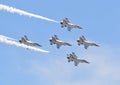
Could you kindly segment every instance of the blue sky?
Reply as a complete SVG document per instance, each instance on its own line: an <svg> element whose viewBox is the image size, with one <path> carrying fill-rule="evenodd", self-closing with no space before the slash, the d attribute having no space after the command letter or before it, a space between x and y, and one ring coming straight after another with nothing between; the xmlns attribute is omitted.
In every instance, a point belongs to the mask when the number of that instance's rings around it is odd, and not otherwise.
<svg viewBox="0 0 120 85"><path fill-rule="evenodd" d="M60 1L54 0L50 1L46 0L41 1L39 0L34 1L18 0L0 0L0 4L8 5L25 11L43 16L47 17L54 20L59 21L66 17L68 17L72 23L80 25L84 30L74 29L69 33L66 28L62 29L60 26L60 24L35 18L31 18L26 16L21 16L17 14L12 14L8 12L4 11L0 11L0 35L3 35L17 39L24 35L26 35L32 40L40 43L43 47L40 48L50 51L50 53L41 53L28 50L9 45L3 44L5 43L0 43L0 47L1 51L0 56L0 84L3 85L41 85L39 84L46 85L103 85L120 85L120 66L119 68L120 62L119 63L120 57L119 55L120 51L120 44L119 46L120 41L119 37L120 27L119 23L120 19L120 10L119 12L120 4L119 6L120 0L88 0L90 1L84 0L78 0L74 1L66 0L58 0ZM91 62L89 65L85 64L81 64L77 67L74 66L73 63L68 63L66 58L66 54L71 52L75 52L79 57L79 58L86 59ZM61 39L69 42L74 46L70 47L62 47L58 50L55 45L51 46L49 43L49 38L55 34ZM100 45L100 48L94 47L90 47L86 50L81 46L77 46L77 41L76 43L77 38L83 34L88 40L93 41Z"/></svg>

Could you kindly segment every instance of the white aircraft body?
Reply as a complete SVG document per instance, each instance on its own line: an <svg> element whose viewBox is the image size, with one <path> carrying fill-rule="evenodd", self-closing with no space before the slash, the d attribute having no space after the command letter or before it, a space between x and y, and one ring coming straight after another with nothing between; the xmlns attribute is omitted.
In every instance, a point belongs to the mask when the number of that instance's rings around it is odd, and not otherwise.
<svg viewBox="0 0 120 85"><path fill-rule="evenodd" d="M94 46L98 47L100 46L95 43L91 42L87 40L86 39L83 35L82 37L78 37L80 38L77 40L79 46L82 45L84 45L85 50L86 49L90 46Z"/></svg>
<svg viewBox="0 0 120 85"><path fill-rule="evenodd" d="M67 46L72 46L70 43L62 41L56 36L58 35L55 35L53 36L49 39L50 43L50 45L56 44L57 48L60 48L62 45Z"/></svg>
<svg viewBox="0 0 120 85"><path fill-rule="evenodd" d="M68 31L72 31L70 30L74 28L82 29L80 26L73 24L67 19L69 18L67 18L63 19L60 23L62 28L65 27L69 28L68 29Z"/></svg>
<svg viewBox="0 0 120 85"><path fill-rule="evenodd" d="M79 59L73 51L71 54L67 54L68 63L69 62L74 62L75 67L76 66L80 63L85 63L89 64L89 62L88 61L83 59Z"/></svg>
<svg viewBox="0 0 120 85"><path fill-rule="evenodd" d="M18 41L21 43L29 46L40 46L41 48L41 45L37 43L33 42L28 39L26 35L23 36L25 37L20 37L22 38Z"/></svg>

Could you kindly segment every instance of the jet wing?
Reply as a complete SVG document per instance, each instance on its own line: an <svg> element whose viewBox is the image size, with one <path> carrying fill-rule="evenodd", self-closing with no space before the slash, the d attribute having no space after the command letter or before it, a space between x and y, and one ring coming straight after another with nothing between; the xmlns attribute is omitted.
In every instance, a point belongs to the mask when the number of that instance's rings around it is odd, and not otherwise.
<svg viewBox="0 0 120 85"><path fill-rule="evenodd" d="M84 36L80 37L84 40L87 40Z"/></svg>
<svg viewBox="0 0 120 85"><path fill-rule="evenodd" d="M68 26L67 30L68 28L68 31L71 31L72 27L70 26Z"/></svg>
<svg viewBox="0 0 120 85"><path fill-rule="evenodd" d="M83 28L77 25L73 25L74 28L78 28L81 29Z"/></svg>
<svg viewBox="0 0 120 85"><path fill-rule="evenodd" d="M75 53L73 51L72 54L73 58L77 59L77 57Z"/></svg>
<svg viewBox="0 0 120 85"><path fill-rule="evenodd" d="M83 59L79 59L79 62L84 63L88 63L89 65L89 62Z"/></svg>
<svg viewBox="0 0 120 85"><path fill-rule="evenodd" d="M65 20L67 23L71 23L70 22L68 18L65 18Z"/></svg>
<svg viewBox="0 0 120 85"><path fill-rule="evenodd" d="M58 40L60 39L56 36L58 35L54 35L54 38Z"/></svg>
<svg viewBox="0 0 120 85"><path fill-rule="evenodd" d="M28 40L29 41L28 37L25 35L24 36L25 40Z"/></svg>
<svg viewBox="0 0 120 85"><path fill-rule="evenodd" d="M57 48L60 48L61 45L60 44L56 44Z"/></svg>
<svg viewBox="0 0 120 85"><path fill-rule="evenodd" d="M77 28L81 29L83 28L79 26L71 23L67 23L68 31L71 31L72 28Z"/></svg>
<svg viewBox="0 0 120 85"><path fill-rule="evenodd" d="M28 45L34 46L38 46L42 47L43 46L39 44L31 41L27 41Z"/></svg>
<svg viewBox="0 0 120 85"><path fill-rule="evenodd" d="M72 46L70 43L64 42L63 45Z"/></svg>
<svg viewBox="0 0 120 85"><path fill-rule="evenodd" d="M90 45L84 44L84 48L87 49L89 46Z"/></svg>
<svg viewBox="0 0 120 85"><path fill-rule="evenodd" d="M79 59L78 59L74 61L74 65L76 66L80 63L85 63L89 64L89 62L85 60Z"/></svg>
<svg viewBox="0 0 120 85"><path fill-rule="evenodd" d="M92 43L92 47L93 46L99 47L100 46L95 43Z"/></svg>
<svg viewBox="0 0 120 85"><path fill-rule="evenodd" d="M43 46L37 43L33 43L34 46L38 46L41 47Z"/></svg>
<svg viewBox="0 0 120 85"><path fill-rule="evenodd" d="M76 66L80 63L78 61L74 61L74 65Z"/></svg>

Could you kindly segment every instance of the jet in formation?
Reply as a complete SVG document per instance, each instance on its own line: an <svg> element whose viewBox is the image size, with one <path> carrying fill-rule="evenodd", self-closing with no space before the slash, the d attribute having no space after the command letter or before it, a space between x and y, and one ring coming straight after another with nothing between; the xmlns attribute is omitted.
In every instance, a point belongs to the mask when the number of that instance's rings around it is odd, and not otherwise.
<svg viewBox="0 0 120 85"><path fill-rule="evenodd" d="M37 46L41 47L41 45L35 42L30 41L26 35L25 35L19 39L19 41L22 45L23 44L30 46Z"/></svg>
<svg viewBox="0 0 120 85"><path fill-rule="evenodd" d="M50 42L50 45L56 44L57 48L60 48L62 45L67 46L73 46L69 43L64 41L61 41L57 36L57 35L52 36L49 40Z"/></svg>
<svg viewBox="0 0 120 85"><path fill-rule="evenodd" d="M77 66L78 66L79 63L85 63L89 64L89 62L88 61L83 59L79 59L73 51L72 53L68 54L67 55L68 62L74 62L74 65Z"/></svg>
<svg viewBox="0 0 120 85"><path fill-rule="evenodd" d="M82 45L84 45L85 50L86 49L90 46L94 46L98 47L100 46L95 43L89 41L83 36L82 36L78 38L80 39L77 40L79 46Z"/></svg>
<svg viewBox="0 0 120 85"><path fill-rule="evenodd" d="M61 26L61 28L66 27L67 27L68 31L72 31L70 30L74 28L83 29L81 27L75 24L73 24L67 19L69 18L66 18L64 19L60 22Z"/></svg>

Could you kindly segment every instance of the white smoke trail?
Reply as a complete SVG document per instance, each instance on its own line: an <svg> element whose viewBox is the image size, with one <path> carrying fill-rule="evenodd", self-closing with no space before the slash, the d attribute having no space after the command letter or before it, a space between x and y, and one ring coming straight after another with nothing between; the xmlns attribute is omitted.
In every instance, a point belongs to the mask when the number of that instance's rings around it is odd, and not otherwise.
<svg viewBox="0 0 120 85"><path fill-rule="evenodd" d="M31 47L33 46L28 46L24 44L21 44L12 40L10 40L14 38L5 37L7 36L0 35L0 42L5 43L11 45L13 45L19 47L25 48L31 50L41 52L49 53L50 52L39 48Z"/></svg>
<svg viewBox="0 0 120 85"><path fill-rule="evenodd" d="M4 5L0 4L0 10L4 10L12 13L16 13L20 15L23 15L36 18L45 20L54 22L59 23L59 22L45 17L38 15L27 12L22 10L11 7Z"/></svg>

